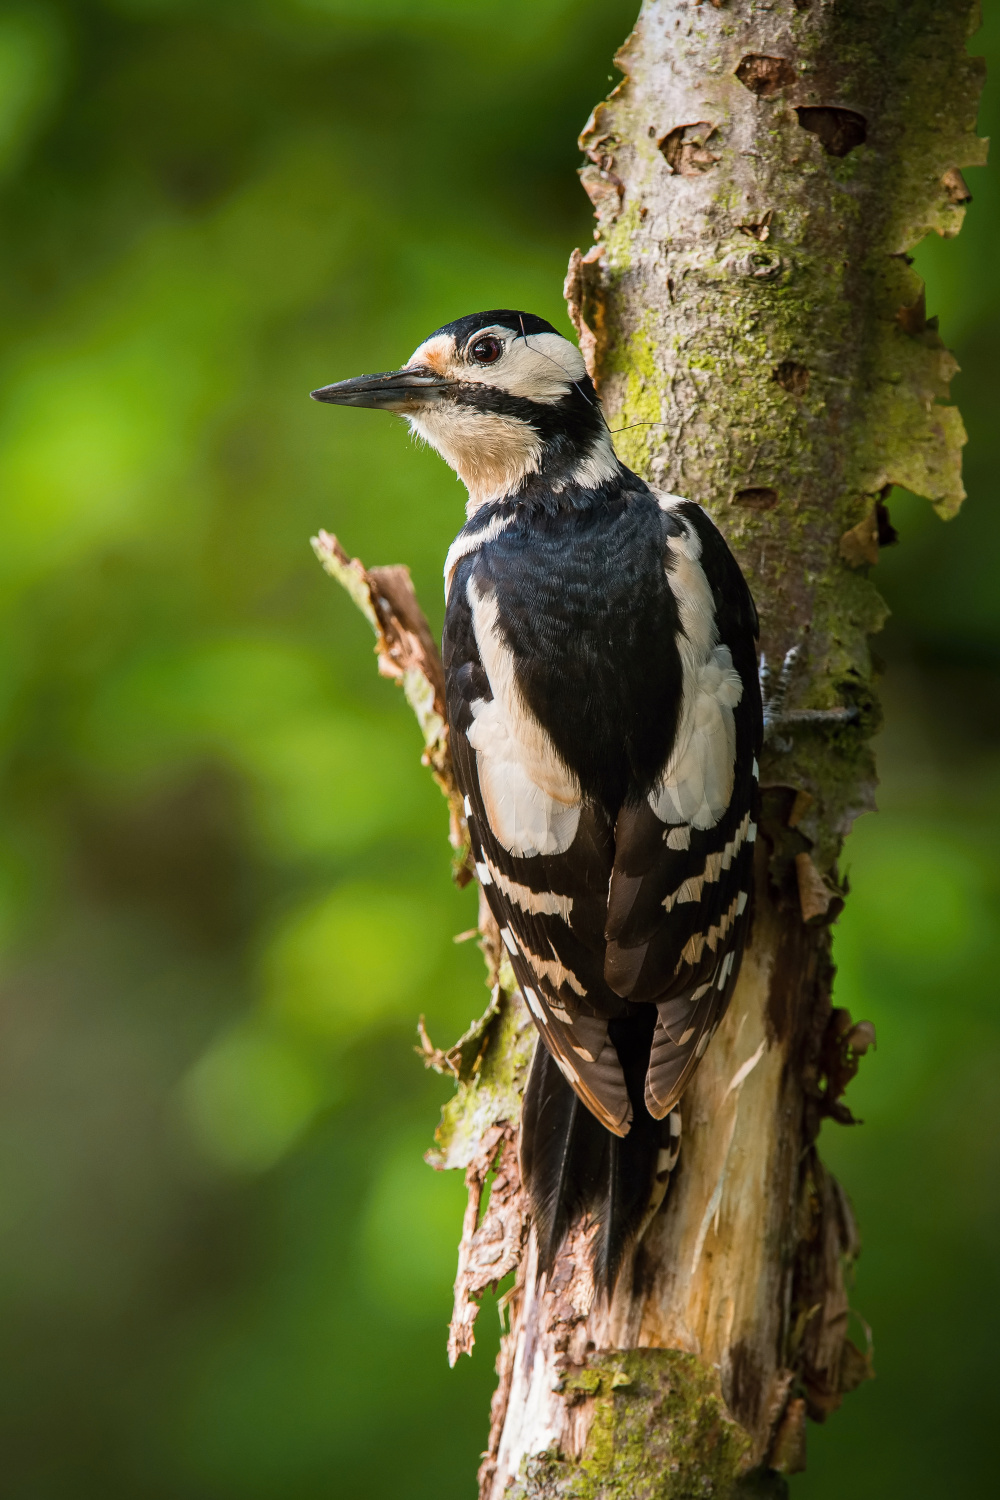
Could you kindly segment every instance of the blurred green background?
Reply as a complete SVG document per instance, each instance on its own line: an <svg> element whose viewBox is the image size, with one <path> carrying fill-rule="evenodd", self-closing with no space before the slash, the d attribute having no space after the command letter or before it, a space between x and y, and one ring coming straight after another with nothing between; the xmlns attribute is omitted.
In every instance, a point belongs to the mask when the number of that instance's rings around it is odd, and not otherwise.
<svg viewBox="0 0 1000 1500"><path fill-rule="evenodd" d="M368 562L408 561L435 627L441 619L440 562L462 515L462 491L441 462L375 413L330 411L307 401L316 384L397 363L437 324L482 305L526 306L566 327L559 289L569 249L590 240L590 208L575 179L577 129L609 86L610 58L634 19L636 0L56 0L0 7L0 308L2 312L0 643L0 1492L13 1500L289 1500L470 1497L486 1427L498 1320L486 1307L476 1357L449 1372L443 1346L464 1187L421 1163L446 1086L413 1058L414 1018L423 1011L434 1040L451 1041L485 1002L479 952L451 938L474 922L474 895L451 888L443 803L419 761L418 732L399 694L376 677L367 626L310 557L308 535L325 525ZM853 1298L875 1330L878 1377L811 1439L811 1471L793 1486L799 1500L993 1493L1000 1230L1000 887L1000 590L996 581L1000 193L980 170L965 233L919 252L933 310L965 367L954 388L970 429L967 511L946 528L912 497L893 503L903 542L878 568L895 616L879 648L888 660L881 817L860 823L847 855L855 895L838 930L839 1000L880 1032L850 1098L865 1127L827 1129L824 1151L853 1194L866 1241ZM1000 59L996 0L973 47Z"/></svg>

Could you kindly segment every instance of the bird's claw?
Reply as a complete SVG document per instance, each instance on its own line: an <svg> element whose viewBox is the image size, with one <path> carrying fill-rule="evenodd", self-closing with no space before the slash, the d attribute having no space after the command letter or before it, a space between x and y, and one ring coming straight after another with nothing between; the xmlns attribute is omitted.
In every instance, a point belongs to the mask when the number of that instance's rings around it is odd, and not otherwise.
<svg viewBox="0 0 1000 1500"><path fill-rule="evenodd" d="M801 653L800 647L795 645L786 652L776 682L764 653L760 656L759 677L763 706L764 740L779 752L786 753L792 749L792 739L778 736L778 729L792 729L799 726L840 726L858 719L858 709L854 706L820 709L786 710L785 704L792 675Z"/></svg>

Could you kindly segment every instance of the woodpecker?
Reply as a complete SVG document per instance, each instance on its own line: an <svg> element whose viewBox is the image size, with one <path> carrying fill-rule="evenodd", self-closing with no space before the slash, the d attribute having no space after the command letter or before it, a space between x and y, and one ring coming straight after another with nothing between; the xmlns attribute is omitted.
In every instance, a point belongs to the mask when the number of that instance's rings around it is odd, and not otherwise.
<svg viewBox="0 0 1000 1500"><path fill-rule="evenodd" d="M400 370L341 381L311 393L318 401L397 412L458 474L468 488L467 521L446 555L443 651L451 748L478 877L539 1034L523 1104L519 1154L535 1227L540 1275L549 1269L570 1225L589 1214L594 1278L610 1292L624 1257L662 1195L680 1145L679 1101L728 1006L748 931L763 724L757 653L758 619L749 589L721 533L700 504L654 490L620 461L580 351L543 318L509 309L462 316L431 334Z"/></svg>

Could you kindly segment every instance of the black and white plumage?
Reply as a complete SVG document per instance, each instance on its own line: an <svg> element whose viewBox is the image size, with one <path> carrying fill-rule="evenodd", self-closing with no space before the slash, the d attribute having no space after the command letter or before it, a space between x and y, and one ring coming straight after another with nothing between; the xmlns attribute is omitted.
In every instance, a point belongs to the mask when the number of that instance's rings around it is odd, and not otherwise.
<svg viewBox="0 0 1000 1500"><path fill-rule="evenodd" d="M757 618L749 590L722 536L700 505L655 492L618 460L580 352L540 318L504 310L464 317L432 334L401 371L337 383L313 394L320 400L397 410L456 469L469 488L468 520L448 553L443 651L452 749L478 875L540 1037L523 1106L521 1156L544 1271L574 1218L588 1210L598 1222L593 1251L597 1276L608 1286L676 1157L680 1128L676 1106L728 1005L739 968L749 920L762 715L757 666Z"/></svg>

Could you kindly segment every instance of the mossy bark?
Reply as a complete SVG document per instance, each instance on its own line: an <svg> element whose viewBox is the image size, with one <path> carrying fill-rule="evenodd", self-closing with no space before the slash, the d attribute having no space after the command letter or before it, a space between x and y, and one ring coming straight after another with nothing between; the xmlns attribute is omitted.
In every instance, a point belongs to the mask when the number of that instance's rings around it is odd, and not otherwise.
<svg viewBox="0 0 1000 1500"><path fill-rule="evenodd" d="M599 1500L782 1492L782 1475L803 1467L806 1416L822 1421L870 1371L870 1349L849 1338L845 1273L859 1247L848 1201L814 1150L822 1118L851 1119L840 1097L873 1035L833 1006L830 924L844 901L836 859L855 816L874 807L875 770L868 742L879 719L868 642L886 613L869 573L891 531L884 502L894 484L926 496L945 518L960 504L961 417L946 401L954 363L929 320L907 253L926 233L956 234L968 195L959 169L985 160L973 128L983 70L965 51L978 18L974 0L647 0L617 62L626 77L585 127L583 181L597 212L596 246L571 258L566 296L621 455L650 482L706 504L728 537L755 592L769 662L799 648L787 706L798 711L851 708L853 717L804 724L773 739L764 757L754 932L733 1004L685 1098L681 1168L609 1302L590 1283L582 1224L540 1287L516 1169L516 1117L533 1035L488 920L482 925L495 999L482 1023L445 1054L423 1039L426 1060L459 1080L430 1159L466 1171L470 1194L456 1293L451 1355L471 1349L478 1296L514 1265L489 1448L480 1476L482 1500L513 1496Z"/></svg>

